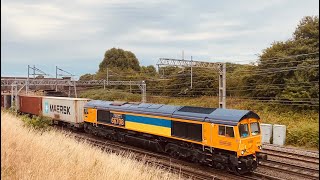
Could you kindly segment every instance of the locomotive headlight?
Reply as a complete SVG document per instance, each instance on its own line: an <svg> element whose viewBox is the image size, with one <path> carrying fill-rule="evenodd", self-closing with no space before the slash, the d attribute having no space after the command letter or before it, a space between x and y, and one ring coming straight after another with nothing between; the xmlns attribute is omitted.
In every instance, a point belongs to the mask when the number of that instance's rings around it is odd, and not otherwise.
<svg viewBox="0 0 320 180"><path fill-rule="evenodd" d="M258 146L259 150L262 150L262 146L260 146L262 145Z"/></svg>
<svg viewBox="0 0 320 180"><path fill-rule="evenodd" d="M241 153L241 155L245 155L244 154L246 150L242 150Z"/></svg>

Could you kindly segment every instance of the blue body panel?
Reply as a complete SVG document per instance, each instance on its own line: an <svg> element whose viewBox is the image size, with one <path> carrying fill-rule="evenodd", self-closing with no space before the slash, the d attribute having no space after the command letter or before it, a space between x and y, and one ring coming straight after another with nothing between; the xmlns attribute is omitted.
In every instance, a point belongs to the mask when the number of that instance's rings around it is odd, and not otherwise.
<svg viewBox="0 0 320 180"><path fill-rule="evenodd" d="M126 115L126 121L134 122L139 123L153 125L165 127L171 128L171 120L167 120L163 119L154 118L139 116L130 115Z"/></svg>

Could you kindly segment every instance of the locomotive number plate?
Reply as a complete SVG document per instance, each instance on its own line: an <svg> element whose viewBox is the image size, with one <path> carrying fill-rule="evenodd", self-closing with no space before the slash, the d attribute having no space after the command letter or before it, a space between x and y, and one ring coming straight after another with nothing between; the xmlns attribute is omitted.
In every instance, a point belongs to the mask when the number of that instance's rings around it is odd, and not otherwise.
<svg viewBox="0 0 320 180"><path fill-rule="evenodd" d="M124 126L125 124L124 116L126 115L120 114L111 113L111 124L120 126Z"/></svg>

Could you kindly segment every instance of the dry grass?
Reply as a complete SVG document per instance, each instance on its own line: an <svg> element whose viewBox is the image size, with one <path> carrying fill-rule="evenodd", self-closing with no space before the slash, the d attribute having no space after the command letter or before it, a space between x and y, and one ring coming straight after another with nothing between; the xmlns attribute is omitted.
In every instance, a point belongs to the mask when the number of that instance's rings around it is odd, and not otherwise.
<svg viewBox="0 0 320 180"><path fill-rule="evenodd" d="M24 126L22 121L17 117L9 113L1 111L1 179L44 179L48 180L53 179L57 179L61 180L68 179L132 179L181 179L178 175L172 174L154 166L145 164L143 160L139 161L132 159L133 155L120 155L104 152L87 144L80 143L67 135L53 130L41 133Z"/></svg>

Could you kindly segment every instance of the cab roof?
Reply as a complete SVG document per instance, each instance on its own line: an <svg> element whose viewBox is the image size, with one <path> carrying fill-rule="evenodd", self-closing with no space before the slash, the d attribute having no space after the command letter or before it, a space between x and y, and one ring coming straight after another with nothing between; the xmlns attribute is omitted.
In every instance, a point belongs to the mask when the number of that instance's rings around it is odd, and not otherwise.
<svg viewBox="0 0 320 180"><path fill-rule="evenodd" d="M228 125L235 126L243 119L250 118L261 119L258 115L252 111L246 110L227 109L215 108L208 108L188 106L179 106L159 104L145 103L116 102L110 101L93 100L86 103L84 107L87 108L94 108L102 110L109 110L142 114L146 114L150 115L161 116L183 119L194 121L210 122L211 123Z"/></svg>

